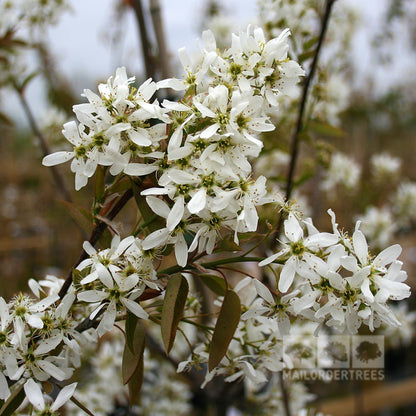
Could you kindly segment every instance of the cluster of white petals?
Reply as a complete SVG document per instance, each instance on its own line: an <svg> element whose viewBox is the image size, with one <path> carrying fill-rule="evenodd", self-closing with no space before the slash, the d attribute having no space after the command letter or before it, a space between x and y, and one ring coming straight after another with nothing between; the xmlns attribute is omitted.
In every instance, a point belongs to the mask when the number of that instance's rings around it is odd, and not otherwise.
<svg viewBox="0 0 416 416"><path fill-rule="evenodd" d="M113 239L110 249L98 251L87 241L83 246L85 251L89 254L89 258L80 263L77 269L80 273L80 281L75 283L77 297L79 301L90 303L96 306L90 316L91 320L99 313L103 313L96 331L100 337L112 329L118 313L129 311L141 319L148 319L148 314L139 303L138 299L147 287L158 290L162 287L158 281L151 257L144 252L142 245L142 240L131 236L121 240L117 234Z"/></svg>
<svg viewBox="0 0 416 416"><path fill-rule="evenodd" d="M263 147L261 135L274 129L270 116L278 113L279 102L284 96L296 97L298 82L305 72L298 63L288 58L288 28L267 41L262 29L249 26L246 32L233 34L230 47L220 52L211 31L204 32L199 53L191 58L184 48L178 51L185 77L167 79L156 83L150 79L137 87L124 68L118 68L114 77L98 87L98 94L84 89L87 102L73 106L77 120L63 124L63 134L72 147L69 151L61 150L45 157L42 164L51 166L70 161L77 191L100 169L110 187L124 176L145 184L135 195L137 201L144 200L158 219L146 218L135 234L122 239L116 234L109 248L98 250L89 242L82 244L86 257L73 272L73 284L62 300L59 295L63 281L51 276L43 281L30 280L29 285L36 299L20 294L8 303L0 297L0 400L10 397L10 384L19 382L38 414L53 414L74 394L75 383L63 388L53 404L41 390L39 383L52 378L59 381L68 380L80 365L85 344L107 334L118 320L132 314L142 320L159 321L163 300L159 299L153 304L140 304L149 292L156 299L164 290L171 272L156 272L155 254L173 244L177 264L172 269L197 274L203 265L188 264L188 253L211 254L222 236L230 233L239 244L239 233L258 231L258 207L268 203L285 204L280 193L268 191L266 177L253 174L252 160L258 157ZM398 259L402 249L397 243L372 256L358 221L351 238L339 230L332 210L332 232L319 232L310 219L301 221L288 202L285 206L284 234L280 250L257 264L272 270L276 278L276 291L251 276L243 279L233 289L243 305L236 313L241 319L227 351L218 365L207 373L202 387L219 374L229 383L243 378L247 392L253 392L253 400L261 400L261 388L270 413L283 412L284 400L278 392L279 380L276 373L292 366L296 358L283 353L282 342L285 335L332 331L355 335L362 325L373 331L383 324L393 329L401 326L389 303L410 297L410 288L404 283L407 275ZM144 414L179 414L188 412L190 393L179 384L169 383L169 370L146 353L144 363L152 387L143 385L144 396L139 411ZM339 183L354 189L360 176L360 168L345 155L335 153L322 187L331 192ZM199 335L190 357L179 364L178 372L207 366L212 338L208 325ZM112 401L101 398L112 385L99 386L102 391L89 397L86 388L84 399L101 412L111 411ZM295 412L301 414L310 398L301 384L294 383L289 393L297 398L291 403ZM416 200L414 189L401 189L396 209L410 214ZM189 322L201 306L195 294L186 291L185 317ZM163 88L175 90L181 97L176 101L158 101L154 96ZM111 352L104 345L101 356L95 357L98 368ZM122 385L115 385L107 397L124 394ZM121 347L116 345L117 356L110 360L113 364L121 361ZM97 324L84 333L80 328L87 321ZM102 368L102 373L113 379L113 367ZM160 399L167 392L179 400ZM154 380L159 380L160 391L155 391ZM270 159L283 158L278 154L270 154Z"/></svg>
<svg viewBox="0 0 416 416"><path fill-rule="evenodd" d="M7 379L19 384L25 383L25 389L37 396L38 387L35 381L43 382L51 378L61 381L69 379L73 375L73 370L81 364L80 358L82 347L88 340L89 334L81 334L75 329L78 322L69 311L72 307L76 296L71 292L66 295L58 305L59 297L56 293L63 281L49 275L45 280L38 282L31 280L29 284L38 300L35 300L27 295L19 294L8 303L0 297L0 399L5 400L10 396L10 392ZM39 399L35 408L39 408L47 405ZM61 407L55 404L56 408Z"/></svg>
<svg viewBox="0 0 416 416"><path fill-rule="evenodd" d="M278 260L282 263L278 284L278 288L281 293L297 294L291 299L290 310L294 316L302 316L318 323L317 332L322 325L333 327L339 331L355 334L363 323L372 331L383 323L395 327L400 325L388 305L389 300L401 300L410 296L410 287L404 283L408 274L402 270L402 262L398 260L401 250L400 245L396 244L383 250L375 257L371 256L365 236L359 228L359 221L351 239L339 232L333 212L329 210L333 225L333 233L320 233L311 222L305 222L309 234L305 239L303 230L297 218L290 214L284 225L287 242L282 250L261 262L259 266L264 266ZM270 304L271 296L265 302Z"/></svg>
<svg viewBox="0 0 416 416"><path fill-rule="evenodd" d="M361 167L353 158L346 154L337 152L332 155L329 167L325 174L325 176L320 185L325 192L331 193L335 191L337 186L342 186L349 190L354 190L356 187L359 181L361 173Z"/></svg>
<svg viewBox="0 0 416 416"><path fill-rule="evenodd" d="M199 54L191 59L183 48L178 52L186 74L183 79L172 78L155 83L149 79L136 90L132 86L133 78L128 78L125 68L119 68L115 76L99 86L100 96L86 89L83 93L89 102L73 107L80 124L73 121L65 124L63 134L74 147L72 151L59 151L45 157L42 164L49 166L72 160L71 169L75 174L76 189L84 187L99 165L109 167L109 174L116 175L123 173L130 176L142 176L156 173L157 186L143 191L152 210L166 220L166 227L155 231L143 241L145 251L174 243L178 264L185 266L189 251L212 253L220 231L224 228L234 231L238 243L237 233L257 230L258 219L257 207L270 202L281 202L281 196L266 192L266 177L253 178L250 158L256 158L263 147L259 134L275 129L267 114L276 111L280 95L291 95L304 71L298 64L287 57L289 30L284 30L277 38L267 41L261 28L248 27L247 31L233 36L231 47L222 53L217 50L214 35L209 31L203 32L203 44ZM184 97L177 102L152 100L154 93L161 88L171 88L177 91L185 91ZM195 236L189 248L183 236L188 232L193 232Z"/></svg>

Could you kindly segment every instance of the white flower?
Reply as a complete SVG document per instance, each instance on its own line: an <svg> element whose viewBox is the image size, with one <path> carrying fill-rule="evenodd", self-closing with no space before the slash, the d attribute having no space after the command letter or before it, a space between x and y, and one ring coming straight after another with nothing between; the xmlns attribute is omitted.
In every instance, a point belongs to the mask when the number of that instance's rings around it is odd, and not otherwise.
<svg viewBox="0 0 416 416"><path fill-rule="evenodd" d="M36 414L41 415L48 415L52 416L58 414L57 410L65 404L73 395L76 389L77 383L73 383L61 389L53 403L51 404L45 402L44 395L38 383L31 379L30 379L24 384L24 389L26 396L30 402L39 413Z"/></svg>
<svg viewBox="0 0 416 416"><path fill-rule="evenodd" d="M332 156L329 168L325 175L325 177L321 184L322 189L329 193L334 191L337 185L341 185L350 190L355 189L361 174L361 168L350 156L340 153L334 153Z"/></svg>
<svg viewBox="0 0 416 416"><path fill-rule="evenodd" d="M393 211L395 215L396 220L398 224L404 227L407 227L412 224L416 221L416 183L410 182L403 182L400 186L394 198L393 205Z"/></svg>
<svg viewBox="0 0 416 416"><path fill-rule="evenodd" d="M401 162L400 158L394 157L387 153L381 153L372 156L370 161L372 170L374 177L380 180L387 179L397 176L399 172L401 166Z"/></svg>
<svg viewBox="0 0 416 416"><path fill-rule="evenodd" d="M96 316L99 311L104 308L105 310L96 331L100 337L110 330L111 330L114 324L118 310L126 308L138 317L142 319L148 319L148 313L134 300L139 297L143 290L136 288L140 278L136 275L132 275L124 277L119 276L117 272L111 274L112 279L104 282L104 287L100 290L95 289L78 292L77 296L78 300L91 303L101 302L92 314L91 319Z"/></svg>
<svg viewBox="0 0 416 416"><path fill-rule="evenodd" d="M296 273L298 273L304 277L313 277L314 272L310 269L316 265L317 257L313 254L314 250L334 245L338 242L338 236L328 233L316 233L309 236L304 239L304 234L299 222L293 214L289 212L289 216L284 224L285 234L290 243L285 244L283 249L269 257L259 263L259 266L264 266L271 263L275 260L288 254L290 255L284 263L280 276L278 286L279 290L283 293L287 292L293 281Z"/></svg>
<svg viewBox="0 0 416 416"><path fill-rule="evenodd" d="M359 217L361 224L361 229L371 243L378 247L386 246L392 239L394 234L398 227L397 223L393 218L393 214L387 206L379 208L371 206L366 209L365 214Z"/></svg>

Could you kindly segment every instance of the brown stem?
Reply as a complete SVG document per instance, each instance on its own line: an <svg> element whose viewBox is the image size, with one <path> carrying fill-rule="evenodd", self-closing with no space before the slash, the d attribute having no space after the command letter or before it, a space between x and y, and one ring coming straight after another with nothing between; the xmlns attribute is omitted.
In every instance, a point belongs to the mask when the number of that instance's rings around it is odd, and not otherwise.
<svg viewBox="0 0 416 416"><path fill-rule="evenodd" d="M308 96L311 83L315 74L318 62L319 56L327 29L332 8L332 7L336 0L326 0L325 11L322 21L318 43L309 72L305 80L297 120L296 127L293 134L291 142L291 157L288 171L285 198L287 202L291 197L293 189L294 175L299 152L300 138L300 134L304 127L304 122L303 120ZM273 246L276 246L276 241L280 233L283 219L282 214L280 216L277 228L272 239Z"/></svg>
<svg viewBox="0 0 416 416"><path fill-rule="evenodd" d="M24 95L22 88L19 88L18 85L14 85L15 90L17 93L22 106L29 122L31 128L34 134L38 140L40 146L44 157L45 156L51 153L50 149L46 140L38 126L28 103ZM72 202L72 199L64 178L56 166L52 166L50 167L54 181L58 190L66 201Z"/></svg>
<svg viewBox="0 0 416 416"><path fill-rule="evenodd" d="M326 2L325 11L322 22L321 29L317 46L311 66L308 75L305 80L296 127L292 138L291 147L291 157L288 174L286 190L286 200L290 199L292 193L293 187L294 174L298 157L300 137L300 133L304 126L303 120L309 89L317 67L318 60L322 45L324 40L328 25L332 7L336 0L327 0Z"/></svg>
<svg viewBox="0 0 416 416"><path fill-rule="evenodd" d="M145 67L146 77L154 79L156 78L156 68L153 56L151 55L152 47L148 35L148 31L144 14L141 0L132 0L131 5L135 13L138 26L140 34L140 39Z"/></svg>
<svg viewBox="0 0 416 416"><path fill-rule="evenodd" d="M160 72L159 76L163 79L168 78L172 76L171 61L169 57L164 28L161 12L160 0L150 0L150 10L153 26L158 47L158 68Z"/></svg>
<svg viewBox="0 0 416 416"><path fill-rule="evenodd" d="M114 205L109 213L106 218L111 221L115 217L131 198L133 196L133 192L130 187L119 199ZM77 260L72 267L59 293L61 299L65 296L72 282L72 275L73 271L82 261L88 257L88 255L83 249ZM108 226L107 222L101 221L96 224L93 230L88 241L94 246L107 228Z"/></svg>

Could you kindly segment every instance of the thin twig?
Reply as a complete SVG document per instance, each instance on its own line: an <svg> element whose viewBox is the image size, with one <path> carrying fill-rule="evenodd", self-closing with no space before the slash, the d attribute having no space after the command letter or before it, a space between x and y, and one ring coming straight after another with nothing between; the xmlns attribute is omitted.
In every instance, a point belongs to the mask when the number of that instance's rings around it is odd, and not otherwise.
<svg viewBox="0 0 416 416"><path fill-rule="evenodd" d="M325 36L327 29L332 7L336 0L326 0L325 13L322 22L321 29L317 46L311 66L308 75L305 80L300 106L296 127L292 138L291 149L291 157L288 174L286 190L286 200L290 199L293 188L294 173L298 156L300 137L300 133L304 126L303 119L310 86L316 70L320 52Z"/></svg>
<svg viewBox="0 0 416 416"><path fill-rule="evenodd" d="M169 56L166 40L163 21L161 11L160 0L150 0L150 10L153 26L158 47L158 53L157 58L158 64L159 74L162 79L168 78L172 76L171 60Z"/></svg>
<svg viewBox="0 0 416 416"><path fill-rule="evenodd" d="M152 48L148 35L148 31L144 14L141 0L132 0L131 5L135 13L140 35L140 39L145 67L146 77L154 79L156 78L156 66L151 52Z"/></svg>
<svg viewBox="0 0 416 416"><path fill-rule="evenodd" d="M320 33L318 42L312 63L304 84L296 126L292 137L291 146L291 157L288 171L285 198L287 202L291 197L293 189L294 176L299 152L300 138L300 134L304 127L304 116L309 90L312 81L315 74L322 45L324 40L328 25L332 7L336 0L326 0L325 11L322 21ZM283 219L281 214L276 231L272 240L272 244L274 245L280 233Z"/></svg>

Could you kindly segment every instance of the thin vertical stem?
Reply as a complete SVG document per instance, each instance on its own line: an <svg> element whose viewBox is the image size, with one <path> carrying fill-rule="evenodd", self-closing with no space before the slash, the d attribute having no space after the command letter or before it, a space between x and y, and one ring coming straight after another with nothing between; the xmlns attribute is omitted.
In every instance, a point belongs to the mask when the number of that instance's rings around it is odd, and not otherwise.
<svg viewBox="0 0 416 416"><path fill-rule="evenodd" d="M311 66L308 75L305 80L296 126L292 139L291 146L291 158L287 177L286 196L286 200L290 199L293 189L294 174L298 157L300 138L300 133L303 129L304 125L303 119L310 86L316 71L318 60L322 45L324 40L328 25L332 7L336 0L327 0L326 2L325 11L322 22L321 29L317 46Z"/></svg>
<svg viewBox="0 0 416 416"><path fill-rule="evenodd" d="M153 55L152 57L152 46L149 39L148 35L148 31L144 14L141 0L132 0L131 4L133 8L135 13L140 35L140 39L144 61L146 74L146 77L155 79L156 75L156 68Z"/></svg>
<svg viewBox="0 0 416 416"><path fill-rule="evenodd" d="M304 127L304 115L308 96L311 83L315 74L321 49L323 44L329 21L332 7L336 0L326 0L325 11L322 21L318 43L309 72L305 80L296 125L291 142L291 157L287 177L287 182L285 196L286 201L290 200L293 190L294 176L299 153L300 139L300 134ZM272 248L275 248L280 233L284 216L280 215L279 221L272 239Z"/></svg>
<svg viewBox="0 0 416 416"><path fill-rule="evenodd" d="M172 76L171 61L169 57L164 27L161 11L160 0L150 0L150 12L152 20L155 35L158 47L158 53L157 58L159 73L161 79L165 79Z"/></svg>

